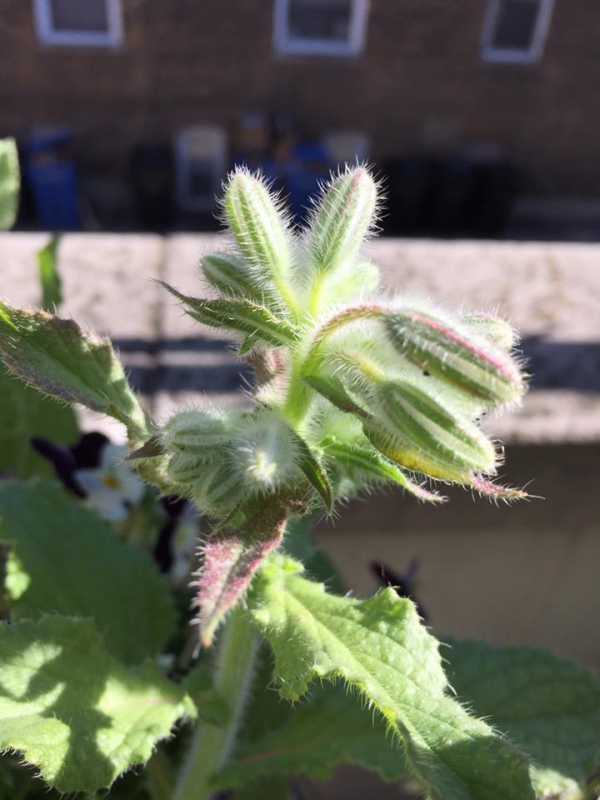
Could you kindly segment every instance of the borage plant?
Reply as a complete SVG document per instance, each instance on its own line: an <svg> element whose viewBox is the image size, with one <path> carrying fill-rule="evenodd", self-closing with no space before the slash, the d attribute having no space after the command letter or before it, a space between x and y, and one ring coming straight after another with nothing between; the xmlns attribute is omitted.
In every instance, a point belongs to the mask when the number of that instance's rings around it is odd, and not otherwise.
<svg viewBox="0 0 600 800"><path fill-rule="evenodd" d="M68 531L72 575L58 593L38 567L36 583L15 559L8 578L14 623L1 631L0 745L17 750L59 791L95 793L132 765L150 761L145 791L153 798L201 800L222 789L286 798L289 776L325 777L338 763L359 763L389 780L411 779L426 797L447 800L522 800L549 796L582 797L600 754L600 686L593 676L545 653L454 642L442 652L410 601L385 588L366 602L332 593L306 573L320 571L313 554L307 570L290 552L299 550L300 522L333 512L338 502L374 488L396 485L425 503L444 501L431 484L452 483L499 500L520 499L525 493L494 483L502 453L477 424L483 414L519 403L526 387L519 363L511 353L516 337L506 321L484 314L454 314L414 299L377 294L378 270L360 251L378 216L377 187L368 170L361 166L341 172L324 188L305 231L293 233L280 203L261 179L239 168L224 188L223 211L236 248L203 259L203 273L217 299L195 299L166 286L197 322L238 334L240 358L253 367L256 379L250 410L225 410L209 406L183 410L160 426L143 411L109 342L83 333L74 321L0 305L0 355L11 373L47 395L109 414L127 426L131 466L161 493L189 498L213 523L202 544L194 591L199 635L185 645L173 633L173 613L165 588L140 552L110 537L90 510L72 508L57 487L6 486L2 511L9 526L18 504L31 502L29 526L39 537L22 535L15 552L54 547L62 528ZM71 581L80 596L102 595L100 607L80 602L78 619L67 601ZM174 741L155 747L184 718L196 720L193 734L183 725ZM85 551L94 552L102 541L104 557L83 568ZM189 668L191 651L200 650L199 665ZM291 704L275 703L271 685ZM173 664L163 655L184 648Z"/></svg>

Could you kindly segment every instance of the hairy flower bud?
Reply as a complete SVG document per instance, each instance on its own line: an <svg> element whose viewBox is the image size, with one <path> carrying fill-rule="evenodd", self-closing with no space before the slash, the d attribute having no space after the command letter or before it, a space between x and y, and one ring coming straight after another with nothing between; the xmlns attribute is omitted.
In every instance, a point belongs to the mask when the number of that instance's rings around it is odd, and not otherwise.
<svg viewBox="0 0 600 800"><path fill-rule="evenodd" d="M374 222L377 210L377 191L375 182L366 168L357 167L344 171L333 179L325 188L311 220L309 239L309 245L313 266L316 272L322 273L333 272L341 266L353 262Z"/></svg>
<svg viewBox="0 0 600 800"><path fill-rule="evenodd" d="M219 465L211 465L199 474L191 489L193 499L201 510L211 516L221 517L235 507L243 498L247 488L240 483L239 478L228 459Z"/></svg>
<svg viewBox="0 0 600 800"><path fill-rule="evenodd" d="M172 417L165 426L162 432L162 440L167 451L174 451L182 454L193 455L196 460L206 462L221 457L222 449L230 440L235 417L218 410L208 409L181 412Z"/></svg>
<svg viewBox="0 0 600 800"><path fill-rule="evenodd" d="M297 437L274 412L264 411L252 416L248 416L238 428L231 445L231 457L232 465L238 479L255 491L268 491L298 479L301 474L298 467L301 456Z"/></svg>
<svg viewBox="0 0 600 800"><path fill-rule="evenodd" d="M292 268L292 252L287 220L276 197L270 193L264 180L258 176L253 176L247 169L238 168L232 174L226 187L223 204L226 219L241 252L251 265L253 280L266 291L275 293L289 306L293 307L295 303L288 285Z"/></svg>
<svg viewBox="0 0 600 800"><path fill-rule="evenodd" d="M404 453L404 465L438 478L453 480L455 475L477 472L491 473L495 470L497 455L493 445L473 422L457 412L447 403L442 404L420 387L408 381L382 383L378 388L377 395L380 411L376 418L382 431L386 431L396 451Z"/></svg>
<svg viewBox="0 0 600 800"><path fill-rule="evenodd" d="M483 337L473 333L469 329L442 316L414 308L403 308L386 317L385 324L391 341L399 352L426 372L430 373L470 394L483 400L490 407L516 402L520 400L525 390L524 380L518 365L507 353L492 345Z"/></svg>
<svg viewBox="0 0 600 800"><path fill-rule="evenodd" d="M519 338L517 333L508 322L503 319L490 314L480 313L470 313L463 316L463 321L471 330L487 339L493 344L505 351L510 352L517 343Z"/></svg>

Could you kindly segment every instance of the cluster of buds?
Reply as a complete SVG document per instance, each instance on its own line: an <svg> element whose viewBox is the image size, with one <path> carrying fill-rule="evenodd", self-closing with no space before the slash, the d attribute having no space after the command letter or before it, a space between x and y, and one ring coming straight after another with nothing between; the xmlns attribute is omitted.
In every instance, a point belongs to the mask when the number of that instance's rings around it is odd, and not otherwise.
<svg viewBox="0 0 600 800"><path fill-rule="evenodd" d="M217 299L196 299L167 286L193 318L208 326L225 328L239 336L239 355L255 368L257 378L252 410L227 412L204 409L181 412L168 421L160 434L167 481L216 520L215 532L206 544L206 567L199 577L200 622L206 642L226 609L213 598L227 596L229 607L244 590L263 555L280 543L287 516L321 504L329 513L336 501L377 484L397 484L423 501L440 502L443 498L427 484L428 480L459 484L496 498L515 499L524 493L494 484L502 453L477 424L483 414L519 403L526 388L519 362L512 353L516 335L505 321L485 314L451 314L424 302L377 295L378 269L362 257L362 245L377 223L379 189L368 170L360 165L334 176L317 199L305 231L294 232L279 200L260 177L240 168L232 174L225 188L222 212L235 242L230 251L206 257L201 264L205 279L218 294ZM217 585L221 582L237 586L235 599Z"/></svg>

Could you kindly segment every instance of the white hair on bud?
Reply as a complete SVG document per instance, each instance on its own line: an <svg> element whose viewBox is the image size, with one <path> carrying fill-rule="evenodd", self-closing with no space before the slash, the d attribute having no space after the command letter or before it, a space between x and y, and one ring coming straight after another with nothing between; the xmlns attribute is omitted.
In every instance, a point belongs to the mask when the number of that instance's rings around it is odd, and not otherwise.
<svg viewBox="0 0 600 800"><path fill-rule="evenodd" d="M253 414L249 414L238 426L232 439L229 452L229 458L233 469L244 483L253 485L256 491L267 491L285 485L300 475L298 465L300 454L295 434L284 422L276 411L264 409Z"/></svg>

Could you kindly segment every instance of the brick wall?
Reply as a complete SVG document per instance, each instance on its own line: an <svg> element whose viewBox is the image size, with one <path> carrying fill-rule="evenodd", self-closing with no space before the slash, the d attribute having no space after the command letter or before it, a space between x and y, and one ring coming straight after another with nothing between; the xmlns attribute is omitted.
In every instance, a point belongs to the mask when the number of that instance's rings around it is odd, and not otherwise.
<svg viewBox="0 0 600 800"><path fill-rule="evenodd" d="M600 107L596 98L600 75L599 42L600 14L596 0L557 0L543 61L525 66L484 64L480 58L479 45L485 9L485 0L372 0L365 53L355 59L280 57L272 52L272 0L124 0L126 40L121 50L44 47L37 40L33 27L31 0L1 0L0 7L0 133L19 133L38 123L68 124L76 130L81 151L97 165L124 166L132 142L170 133L181 125L213 120L231 127L242 110L258 108L296 112L316 130L338 127L361 127L371 134L375 157L413 152L440 135L453 142L492 141L499 144L532 175L532 189L549 193L598 194L600 183L599 135Z"/></svg>

